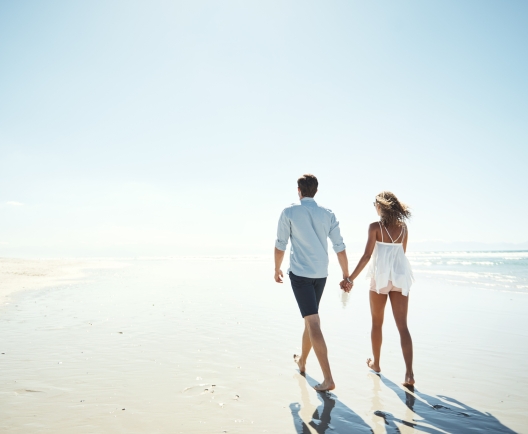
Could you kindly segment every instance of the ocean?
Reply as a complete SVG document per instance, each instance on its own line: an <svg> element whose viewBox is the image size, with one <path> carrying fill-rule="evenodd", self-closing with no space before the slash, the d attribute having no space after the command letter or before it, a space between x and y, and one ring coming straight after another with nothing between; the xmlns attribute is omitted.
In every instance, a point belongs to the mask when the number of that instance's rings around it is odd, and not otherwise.
<svg viewBox="0 0 528 434"><path fill-rule="evenodd" d="M524 293L528 292L528 251L486 251L482 252L417 252L408 254L416 279L419 280L422 276L455 285L469 286L475 288Z"/></svg>

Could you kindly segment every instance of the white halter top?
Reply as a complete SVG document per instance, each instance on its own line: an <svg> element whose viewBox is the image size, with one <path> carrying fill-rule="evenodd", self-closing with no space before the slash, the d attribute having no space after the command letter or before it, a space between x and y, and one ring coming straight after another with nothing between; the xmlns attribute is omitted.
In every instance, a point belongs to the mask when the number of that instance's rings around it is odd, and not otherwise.
<svg viewBox="0 0 528 434"><path fill-rule="evenodd" d="M407 296L414 279L411 266L404 252L402 243L405 235L406 226L403 226L400 234L394 241L386 228L379 221L382 238L382 242L377 241L373 252L369 268L367 274L367 278L371 278L375 280L377 292L388 285L389 279L395 287L402 289L402 294ZM383 228L391 240L391 242L383 242ZM401 238L401 242L396 243Z"/></svg>

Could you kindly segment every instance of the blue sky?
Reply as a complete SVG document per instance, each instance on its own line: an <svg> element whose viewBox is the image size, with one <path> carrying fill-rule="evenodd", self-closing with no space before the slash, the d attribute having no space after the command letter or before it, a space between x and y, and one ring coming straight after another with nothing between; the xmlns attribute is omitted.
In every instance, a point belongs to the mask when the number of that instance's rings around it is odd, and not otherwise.
<svg viewBox="0 0 528 434"><path fill-rule="evenodd" d="M380 190L389 189L412 206L411 240L528 242L526 189L528 152L528 29L528 3L521 1L430 1L372 2L240 1L148 2L127 0L110 2L4 1L0 6L0 256L76 256L220 254L265 253L272 249L278 216L283 207L296 200L296 178L307 171L317 175L321 185L316 200L336 211L347 243L364 243L368 223L376 219L371 201Z"/></svg>

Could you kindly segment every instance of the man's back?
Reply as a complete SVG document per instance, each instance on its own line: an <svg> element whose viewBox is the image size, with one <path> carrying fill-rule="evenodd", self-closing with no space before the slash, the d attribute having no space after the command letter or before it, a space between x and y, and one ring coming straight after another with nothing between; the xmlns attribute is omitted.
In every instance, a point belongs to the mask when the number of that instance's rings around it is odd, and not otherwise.
<svg viewBox="0 0 528 434"><path fill-rule="evenodd" d="M315 278L328 277L328 251L327 238L331 239L335 253L345 250L345 246L339 230L339 223L331 211L317 204L313 198L303 197L300 204L294 204L283 211L279 220L276 248L285 251L289 238L291 238L292 244L290 259L290 269L295 275L304 277Z"/></svg>
<svg viewBox="0 0 528 434"><path fill-rule="evenodd" d="M313 174L305 174L297 180L297 191L301 201L299 205L293 205L283 210L279 219L277 239L275 243L274 256L275 267L274 280L278 283L283 283L283 274L281 267L288 241L291 237L292 242L289 277L293 292L305 324L305 328L302 337L302 355L294 355L294 359L301 373L305 372L306 359L312 348L316 354L325 380L314 388L318 391L327 391L335 388L328 359L326 344L320 326L319 307L326 283L328 274L328 258L327 237L331 240L344 276L348 276L348 262L344 245L339 228L339 223L331 211L318 205L313 198L318 190L318 180Z"/></svg>

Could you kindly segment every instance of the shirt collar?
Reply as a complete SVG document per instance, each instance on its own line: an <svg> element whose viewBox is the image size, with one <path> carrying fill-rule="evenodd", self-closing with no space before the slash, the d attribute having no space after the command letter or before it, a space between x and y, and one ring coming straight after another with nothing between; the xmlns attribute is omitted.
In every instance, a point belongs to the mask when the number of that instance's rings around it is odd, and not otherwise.
<svg viewBox="0 0 528 434"><path fill-rule="evenodd" d="M304 197L300 200L302 205L303 201L304 203L315 202L314 198L306 197Z"/></svg>

